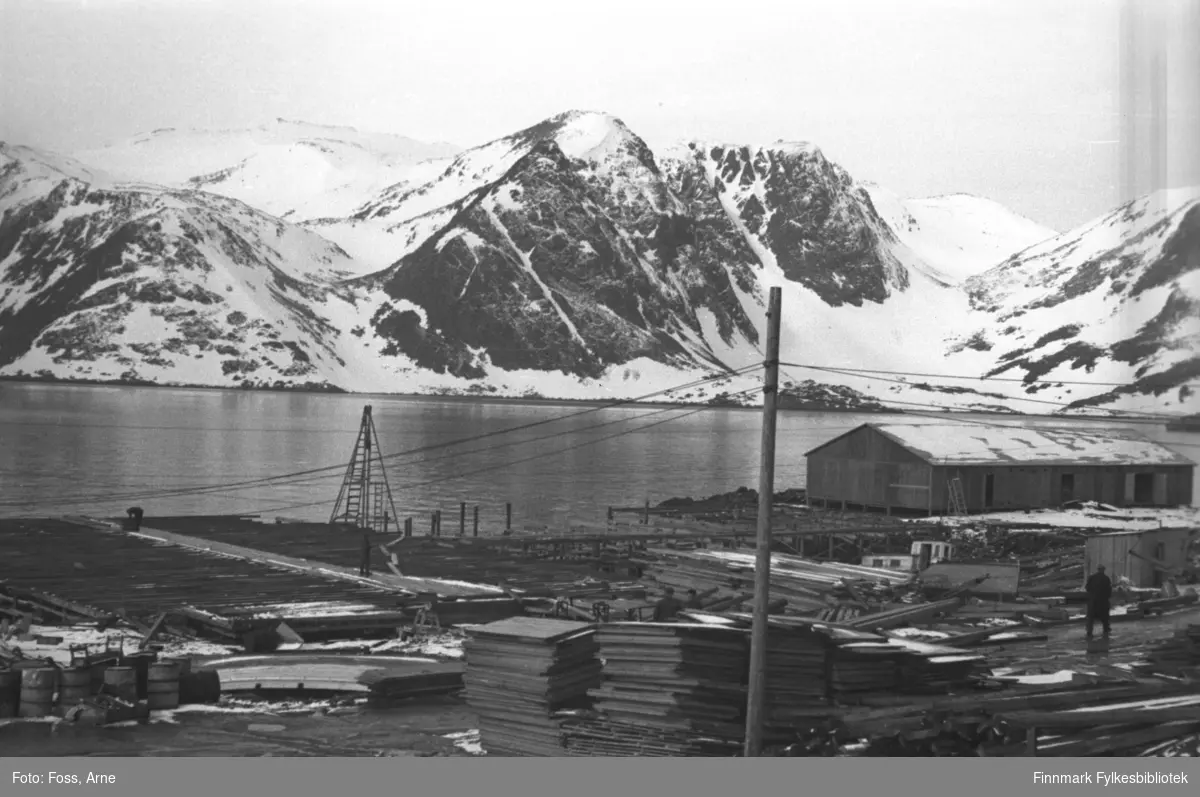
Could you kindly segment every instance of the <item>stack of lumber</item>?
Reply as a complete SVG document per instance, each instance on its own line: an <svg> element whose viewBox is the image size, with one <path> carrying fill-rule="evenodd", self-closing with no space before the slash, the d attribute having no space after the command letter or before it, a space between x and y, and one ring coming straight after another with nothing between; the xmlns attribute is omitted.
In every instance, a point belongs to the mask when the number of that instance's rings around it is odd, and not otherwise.
<svg viewBox="0 0 1200 797"><path fill-rule="evenodd" d="M992 720L991 729L998 742L983 753L991 756L1024 756L1028 755L1082 757L1128 754L1146 746L1200 732L1200 689L1190 694L1174 695L1153 700L1109 701L1065 711L1026 709L997 714Z"/></svg>
<svg viewBox="0 0 1200 797"><path fill-rule="evenodd" d="M854 619L862 615L864 610L855 605L851 605L839 604L839 605L821 610L813 615L814 619L824 621L835 623L845 623Z"/></svg>
<svg viewBox="0 0 1200 797"><path fill-rule="evenodd" d="M469 629L465 647L467 667L464 679L467 703L479 718L480 742L488 754L518 756L551 756L564 754L559 722L553 715L564 709L588 707L588 690L599 684L601 667L595 635L590 624L552 619L516 617Z"/></svg>
<svg viewBox="0 0 1200 797"><path fill-rule="evenodd" d="M947 696L928 697L880 694L865 696L860 706L831 708L823 723L812 723L811 738L826 737L834 747L827 752L847 752L846 742L867 742L857 748L861 755L953 755L1020 756L1030 755L1026 731L1032 721L1038 729L1038 755L1115 755L1161 740L1183 736L1200 727L1200 689L1158 681L1139 681L1130 683L1019 686ZM1067 735L1053 733L1055 728L1089 728ZM1157 732L1148 726L1162 722L1167 727Z"/></svg>
<svg viewBox="0 0 1200 797"><path fill-rule="evenodd" d="M907 586L912 579L910 574L890 570L835 563L818 562L791 555L772 554L770 596L771 602L786 601L787 611L797 613L816 612L827 608L831 597L847 597L859 601L878 598L897 588ZM753 552L718 549L705 549L690 551L656 549L639 552L638 561L646 575L660 584L682 590L693 588L701 592L717 589L729 594L752 591L754 581L755 557Z"/></svg>
<svg viewBox="0 0 1200 797"><path fill-rule="evenodd" d="M568 716L563 719L562 726L566 742L566 755L574 757L727 757L738 754L735 746L723 739L697 736L693 732L617 720L592 712L582 716Z"/></svg>
<svg viewBox="0 0 1200 797"><path fill-rule="evenodd" d="M463 673L453 671L431 672L414 676L388 677L384 670L380 674L368 673L361 680L369 686L368 703L373 708L389 706L398 701L420 696L444 694L450 694L461 691L463 687Z"/></svg>
<svg viewBox="0 0 1200 797"><path fill-rule="evenodd" d="M957 597L949 599L917 604L908 604L885 608L877 612L861 615L844 623L851 627L869 630L893 628L908 624L925 622L938 616L953 613L962 607L963 601Z"/></svg>
<svg viewBox="0 0 1200 797"><path fill-rule="evenodd" d="M569 755L648 755L703 756L737 755L744 740L745 689L748 660L748 635L744 629L694 623L613 623L601 626L597 633L604 664L604 684L592 691L597 716L572 723L569 731L564 727Z"/></svg>

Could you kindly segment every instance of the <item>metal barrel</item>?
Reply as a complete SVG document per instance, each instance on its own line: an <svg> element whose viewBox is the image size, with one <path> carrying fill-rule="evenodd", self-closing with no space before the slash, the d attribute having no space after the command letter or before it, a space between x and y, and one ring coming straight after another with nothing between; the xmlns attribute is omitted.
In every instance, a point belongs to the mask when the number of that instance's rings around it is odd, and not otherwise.
<svg viewBox="0 0 1200 797"><path fill-rule="evenodd" d="M149 665L147 681L147 702L150 710L168 710L177 708L180 703L180 665L176 662L158 662Z"/></svg>
<svg viewBox="0 0 1200 797"><path fill-rule="evenodd" d="M90 697L92 693L91 670L86 667L73 667L62 670L60 674L58 696L58 707L63 710L69 709Z"/></svg>
<svg viewBox="0 0 1200 797"><path fill-rule="evenodd" d="M121 699L131 703L137 701L137 671L131 666L110 666L104 672L104 683L105 691Z"/></svg>
<svg viewBox="0 0 1200 797"><path fill-rule="evenodd" d="M20 692L19 716L31 718L48 716L52 713L59 674L58 668L49 668L27 669L22 672Z"/></svg>
<svg viewBox="0 0 1200 797"><path fill-rule="evenodd" d="M0 718L9 718L16 715L20 697L21 671L5 669L0 671Z"/></svg>
<svg viewBox="0 0 1200 797"><path fill-rule="evenodd" d="M214 670L200 670L192 672L181 678L180 693L180 699L182 704L214 704L219 702L221 694L221 689L219 673Z"/></svg>

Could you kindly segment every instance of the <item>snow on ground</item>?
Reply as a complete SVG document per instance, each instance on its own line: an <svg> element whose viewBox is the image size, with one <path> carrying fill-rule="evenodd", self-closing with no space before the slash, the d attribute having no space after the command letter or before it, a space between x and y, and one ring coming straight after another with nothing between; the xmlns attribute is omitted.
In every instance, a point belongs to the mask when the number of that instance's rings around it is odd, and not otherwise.
<svg viewBox="0 0 1200 797"><path fill-rule="evenodd" d="M968 526L988 524L1042 525L1060 528L1105 529L1115 530L1144 530L1165 527L1191 527L1200 526L1200 507L1179 507L1158 509L1123 509L1113 513L1083 509L1055 510L1050 509L970 515L966 517L950 516L921 519L922 523L932 522L950 526Z"/></svg>
<svg viewBox="0 0 1200 797"><path fill-rule="evenodd" d="M473 755L483 755L485 751L481 743L479 729L474 729L456 733L444 734L443 738L452 740L457 748Z"/></svg>
<svg viewBox="0 0 1200 797"><path fill-rule="evenodd" d="M224 130L159 130L105 147L77 153L78 161L95 165L125 179L171 186L185 186L195 177L203 190L243 200L276 215L294 214L298 219L346 215L387 187L402 180L412 168L423 161L453 156L460 148L442 143L429 144L397 135L362 132L351 128L318 125L281 119L255 128Z"/></svg>
<svg viewBox="0 0 1200 797"><path fill-rule="evenodd" d="M903 628L892 629L889 633L894 636L901 637L907 639L933 641L946 639L950 636L948 633L927 629L907 627Z"/></svg>
<svg viewBox="0 0 1200 797"><path fill-rule="evenodd" d="M372 654L400 654L408 656L424 656L439 659L461 660L464 655L464 638L460 635L452 633L445 633L434 636L427 636L406 640L397 639L379 640L343 640L320 643L286 643L279 646L279 652L344 653L358 653L366 649Z"/></svg>
<svg viewBox="0 0 1200 797"><path fill-rule="evenodd" d="M381 654L427 657L433 660L461 660L464 655L462 634L449 631L444 633L405 640L398 639L373 639L343 640L320 643L286 643L277 648L281 652L334 653L360 653L365 649L374 654ZM11 638L6 645L19 650L25 657L42 659L49 658L64 666L70 664L70 646L88 644L90 652L102 652L111 639L114 646L123 642L125 652L136 649L142 638L140 633L118 628L104 631L88 626L64 627L33 625L30 630L31 635L63 639L60 643L44 644ZM201 640L185 640L169 637L155 639L152 645L162 648L160 655L166 657L199 657L233 661L242 654L240 647Z"/></svg>
<svg viewBox="0 0 1200 797"><path fill-rule="evenodd" d="M86 626L58 627L54 626L32 625L29 632L34 635L62 639L61 643L41 644L34 640L24 641L12 637L6 644L11 648L17 649L28 658L51 659L64 666L70 664L70 646L75 645L89 645L89 652L102 652L111 639L113 646L123 643L125 652L136 650L142 638L140 633L119 629L100 631L94 627ZM237 649L225 645L199 640L157 639L152 644L162 647L161 656L210 656L228 654Z"/></svg>
<svg viewBox="0 0 1200 797"><path fill-rule="evenodd" d="M863 184L876 210L904 245L952 284L960 284L966 279L997 265L1013 254L1057 235L1055 231L1014 213L996 202L984 198L961 194L907 200L877 185Z"/></svg>

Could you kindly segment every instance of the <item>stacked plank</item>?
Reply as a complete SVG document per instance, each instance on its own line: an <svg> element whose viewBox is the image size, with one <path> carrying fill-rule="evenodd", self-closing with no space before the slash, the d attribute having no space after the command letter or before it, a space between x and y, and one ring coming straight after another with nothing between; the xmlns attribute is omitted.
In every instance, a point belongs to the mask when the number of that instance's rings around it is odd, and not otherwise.
<svg viewBox="0 0 1200 797"><path fill-rule="evenodd" d="M952 613L962 607L962 601L956 597L944 600L925 603L903 605L889 608L874 613L861 615L845 623L851 627L874 630L888 628L893 628L903 625L928 621L938 616Z"/></svg>
<svg viewBox="0 0 1200 797"><path fill-rule="evenodd" d="M744 629L685 623L613 623L602 626L597 633L604 664L604 682L590 694L595 698L595 716L576 720L564 726L568 755L679 756L710 756L737 755L743 743L745 692L748 658L748 636Z"/></svg>
<svg viewBox="0 0 1200 797"><path fill-rule="evenodd" d="M786 601L787 611L795 613L810 613L827 609L830 597L881 599L888 593L912 582L909 574L890 570L835 563L819 562L784 554L772 554L770 601ZM701 592L718 588L724 594L752 591L755 565L754 552L713 549L686 551L657 549L640 552L638 562L644 569L646 575L661 584L683 590L694 588Z"/></svg>
<svg viewBox="0 0 1200 797"><path fill-rule="evenodd" d="M599 684L601 667L595 635L590 624L552 619L516 617L469 629L465 647L467 667L464 679L467 703L478 716L481 744L489 754L516 756L554 756L563 754L563 744L557 712L573 708L587 708L588 691Z"/></svg>
<svg viewBox="0 0 1200 797"><path fill-rule="evenodd" d="M874 694L860 706L833 709L826 725L814 729L813 735L824 735L834 747L827 752L846 752L845 742L856 742L858 754L903 756L936 755L1022 756L1031 754L1026 731L1031 723L1047 723L1038 733L1038 755L1106 755L1123 753L1157 739L1167 739L1188 734L1187 710L1195 724L1200 724L1196 711L1200 701L1195 687L1149 681L1129 683L1022 686L951 696L926 697ZM1089 730L1065 735L1044 732L1073 726ZM1168 727L1162 731L1148 731L1149 724L1162 722ZM1126 724L1107 725L1109 720ZM1144 713L1128 716L1130 710Z"/></svg>
<svg viewBox="0 0 1200 797"><path fill-rule="evenodd" d="M993 718L992 731L1003 743L994 746L987 754L998 756L1020 756L1025 755L1087 757L1128 754L1152 744L1181 738L1200 731L1200 689L1193 693L1148 700L1108 702L1067 711L1023 710L1000 714Z"/></svg>

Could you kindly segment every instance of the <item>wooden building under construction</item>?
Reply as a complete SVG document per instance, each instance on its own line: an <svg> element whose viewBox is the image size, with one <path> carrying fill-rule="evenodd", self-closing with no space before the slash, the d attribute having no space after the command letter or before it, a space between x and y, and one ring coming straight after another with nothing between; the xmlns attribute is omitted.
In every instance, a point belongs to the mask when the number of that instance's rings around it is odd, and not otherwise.
<svg viewBox="0 0 1200 797"><path fill-rule="evenodd" d="M964 512L988 512L1056 507L1070 501L1096 501L1121 507L1155 507L1189 505L1193 499L1193 462L1163 446L1143 438L1086 431L968 423L866 423L807 452L807 493L811 505L935 514L953 512L956 496Z"/></svg>
<svg viewBox="0 0 1200 797"><path fill-rule="evenodd" d="M1190 564L1189 547L1193 532L1188 528L1162 528L1158 529L1110 532L1091 536L1085 542L1085 557L1084 580L1100 565L1105 566L1107 573L1114 582L1125 576L1134 587L1152 588L1161 587L1167 578L1184 572Z"/></svg>

